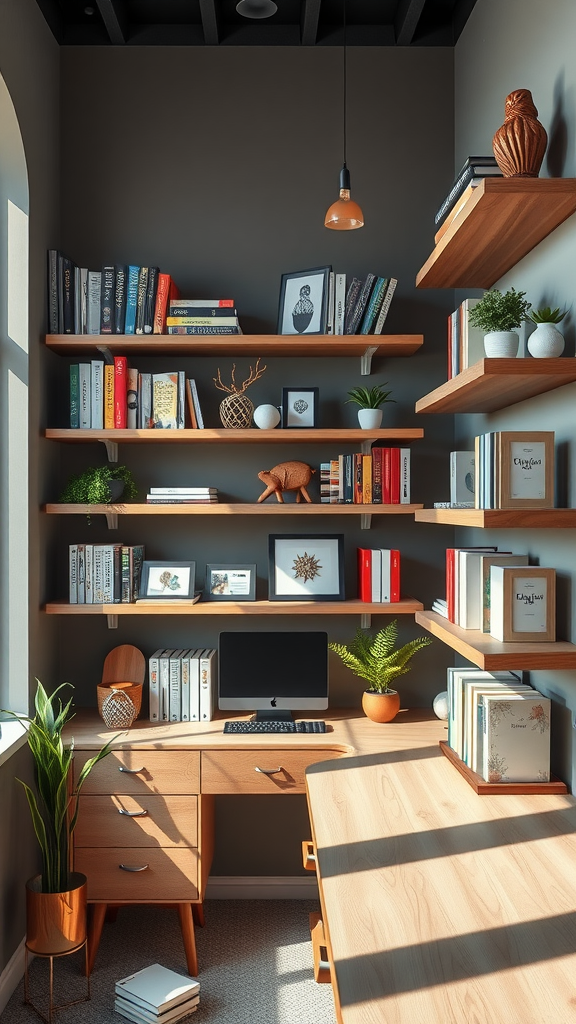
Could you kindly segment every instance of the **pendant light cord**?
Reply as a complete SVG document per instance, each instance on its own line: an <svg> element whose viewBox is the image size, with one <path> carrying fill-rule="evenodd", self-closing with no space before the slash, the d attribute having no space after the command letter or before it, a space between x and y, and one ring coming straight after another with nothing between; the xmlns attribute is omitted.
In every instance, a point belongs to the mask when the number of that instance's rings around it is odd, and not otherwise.
<svg viewBox="0 0 576 1024"><path fill-rule="evenodd" d="M346 47L346 0L343 0L343 162L346 167L347 132L347 70Z"/></svg>

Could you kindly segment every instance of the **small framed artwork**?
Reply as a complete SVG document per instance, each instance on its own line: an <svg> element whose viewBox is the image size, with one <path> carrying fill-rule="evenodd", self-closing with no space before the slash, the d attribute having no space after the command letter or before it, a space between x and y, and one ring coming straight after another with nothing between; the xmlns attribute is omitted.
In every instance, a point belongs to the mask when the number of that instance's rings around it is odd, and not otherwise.
<svg viewBox="0 0 576 1024"><path fill-rule="evenodd" d="M516 566L492 565L490 571L490 635L503 642L555 642L555 606L556 574L555 569L535 566Z"/></svg>
<svg viewBox="0 0 576 1024"><path fill-rule="evenodd" d="M256 564L208 564L206 568L206 576L205 595L207 600L214 601L256 601Z"/></svg>
<svg viewBox="0 0 576 1024"><path fill-rule="evenodd" d="M532 507L537 508L554 508L554 431L529 432L502 431L499 435L500 493L499 507L504 508Z"/></svg>
<svg viewBox="0 0 576 1024"><path fill-rule="evenodd" d="M181 599L192 600L194 596L195 582L195 561L163 561L144 561L142 567L142 574L139 598L160 600Z"/></svg>
<svg viewBox="0 0 576 1024"><path fill-rule="evenodd" d="M331 266L311 269L282 275L281 282L277 333L287 335L317 335L326 333L329 277Z"/></svg>
<svg viewBox="0 0 576 1024"><path fill-rule="evenodd" d="M286 387L282 389L282 428L313 428L318 426L319 387L308 388Z"/></svg>
<svg viewBox="0 0 576 1024"><path fill-rule="evenodd" d="M344 535L312 534L269 535L269 601L344 601Z"/></svg>

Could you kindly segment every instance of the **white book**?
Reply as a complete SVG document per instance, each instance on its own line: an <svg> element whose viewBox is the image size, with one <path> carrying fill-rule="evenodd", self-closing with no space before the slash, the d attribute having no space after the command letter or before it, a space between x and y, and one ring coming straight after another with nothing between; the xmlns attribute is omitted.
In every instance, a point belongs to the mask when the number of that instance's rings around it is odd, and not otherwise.
<svg viewBox="0 0 576 1024"><path fill-rule="evenodd" d="M77 573L77 544L69 545L69 604L78 604Z"/></svg>
<svg viewBox="0 0 576 1024"><path fill-rule="evenodd" d="M90 363L79 363L79 425L81 429L91 429L91 367Z"/></svg>
<svg viewBox="0 0 576 1024"><path fill-rule="evenodd" d="M469 314L472 308L476 306L480 300L479 298L467 298L462 302L461 307L462 315L461 319L462 327L462 361L461 370L466 369L485 357L484 342L484 331L471 325L469 319Z"/></svg>
<svg viewBox="0 0 576 1024"><path fill-rule="evenodd" d="M160 721L160 698L159 675L159 660L165 649L159 649L149 657L149 719L152 723Z"/></svg>
<svg viewBox="0 0 576 1024"><path fill-rule="evenodd" d="M374 329L374 334L378 334L382 333L383 328L390 305L398 282L395 278L390 278L387 288Z"/></svg>
<svg viewBox="0 0 576 1024"><path fill-rule="evenodd" d="M474 507L474 477L475 457L473 451L455 451L450 453L450 504L454 505Z"/></svg>
<svg viewBox="0 0 576 1024"><path fill-rule="evenodd" d="M85 604L94 604L93 568L93 544L85 544Z"/></svg>
<svg viewBox="0 0 576 1024"><path fill-rule="evenodd" d="M477 679L482 678L489 679L493 678L492 673L471 666L466 668L448 667L447 672L448 711L448 743L461 759L463 759L464 732L463 727L463 702L464 684L467 677L473 676Z"/></svg>
<svg viewBox="0 0 576 1024"><path fill-rule="evenodd" d="M174 1024L195 1012L199 1003L199 996L194 997L183 1004L163 1014L159 1015L147 1011L133 1003L118 996L115 1000L114 1007L118 1013L135 1024Z"/></svg>
<svg viewBox="0 0 576 1024"><path fill-rule="evenodd" d="M528 555L515 555L511 553L499 552L495 554L482 555L480 563L480 593L482 605L482 616L480 629L486 633L490 633L490 620L491 616L490 609L491 579L490 572L492 565L516 565L523 566L528 565Z"/></svg>
<svg viewBox="0 0 576 1024"><path fill-rule="evenodd" d="M136 429L138 426L138 369L128 367L127 372L127 429Z"/></svg>
<svg viewBox="0 0 576 1024"><path fill-rule="evenodd" d="M384 603L390 603L391 599L391 549L380 549L381 573L381 601Z"/></svg>
<svg viewBox="0 0 576 1024"><path fill-rule="evenodd" d="M331 271L329 273L328 294L327 309L326 332L329 336L334 334L334 320L335 286L335 274Z"/></svg>
<svg viewBox="0 0 576 1024"><path fill-rule="evenodd" d="M410 504L411 483L410 478L410 448L400 448L400 504Z"/></svg>
<svg viewBox="0 0 576 1024"><path fill-rule="evenodd" d="M87 299L88 277L88 268L80 268L80 334L87 334Z"/></svg>
<svg viewBox="0 0 576 1024"><path fill-rule="evenodd" d="M170 658L174 653L174 649L169 649L164 651L159 660L159 679L160 701L160 721L169 721L170 713Z"/></svg>
<svg viewBox="0 0 576 1024"><path fill-rule="evenodd" d="M203 652L202 649L191 650L190 659L190 721L200 721L200 657Z"/></svg>
<svg viewBox="0 0 576 1024"><path fill-rule="evenodd" d="M484 729L483 778L489 782L546 782L550 780L550 699L538 694L517 694L504 698L494 695L484 695Z"/></svg>
<svg viewBox="0 0 576 1024"><path fill-rule="evenodd" d="M143 1009L154 1012L157 1016L198 994L200 987L199 982L195 979L180 975L158 964L154 964L116 982L115 991L116 995L135 1003Z"/></svg>
<svg viewBox="0 0 576 1024"><path fill-rule="evenodd" d="M458 591L454 596L458 603L457 622L463 629L482 630L482 561L485 556L484 552L461 550L454 553L459 562L458 573ZM503 562L507 556L507 553L503 553Z"/></svg>
<svg viewBox="0 0 576 1024"><path fill-rule="evenodd" d="M382 602L382 555L380 549L372 549L371 554L371 599L373 603Z"/></svg>
<svg viewBox="0 0 576 1024"><path fill-rule="evenodd" d="M181 721L186 722L190 720L190 655L194 652L189 649L182 650L181 659Z"/></svg>
<svg viewBox="0 0 576 1024"><path fill-rule="evenodd" d="M213 299L185 299L179 298L170 300L170 310L177 308L207 308L218 307L228 308L235 310L234 302L231 300Z"/></svg>
<svg viewBox="0 0 576 1024"><path fill-rule="evenodd" d="M200 697L199 701L200 713L200 721L212 721L217 698L217 651L213 649L208 649L203 651L200 661Z"/></svg>
<svg viewBox="0 0 576 1024"><path fill-rule="evenodd" d="M181 687L181 658L184 649L174 650L170 658L169 667L169 720L177 722L181 721L182 710Z"/></svg>
<svg viewBox="0 0 576 1024"><path fill-rule="evenodd" d="M335 335L343 335L344 331L344 321L346 290L346 274L335 273L335 291L334 332Z"/></svg>
<svg viewBox="0 0 576 1024"><path fill-rule="evenodd" d="M91 335L100 335L100 329L101 281L101 272L88 271L87 316L87 333Z"/></svg>
<svg viewBox="0 0 576 1024"><path fill-rule="evenodd" d="M104 421L103 422L104 408L103 404L104 384L104 362L100 360L92 360L91 365L91 425L92 429L103 429Z"/></svg>
<svg viewBox="0 0 576 1024"><path fill-rule="evenodd" d="M194 379L190 379L190 385L198 429L204 429L204 423L201 411L198 394L196 383Z"/></svg>
<svg viewBox="0 0 576 1024"><path fill-rule="evenodd" d="M442 602L435 600L432 604L432 611L436 612L446 618L448 618L448 614L446 602Z"/></svg>
<svg viewBox="0 0 576 1024"><path fill-rule="evenodd" d="M471 693L474 686L485 686L489 689L497 681L499 686L503 687L507 682L511 687L521 685L517 676L513 673L506 671L498 673L493 673L479 669L472 669L461 681L462 690L461 711L462 720L461 724L462 738L462 760L468 765L472 739L472 708Z"/></svg>
<svg viewBox="0 0 576 1024"><path fill-rule="evenodd" d="M99 544L95 544L93 548L93 603L98 604L103 604L103 545Z"/></svg>
<svg viewBox="0 0 576 1024"><path fill-rule="evenodd" d="M468 749L469 754L467 764L481 777L483 773L483 740L484 734L483 730L484 708L483 698L484 694L505 696L510 693L535 693L534 688L527 684L523 684L512 679L507 685L503 682L473 684L470 691L471 712L471 737ZM496 676L505 674L494 673Z"/></svg>
<svg viewBox="0 0 576 1024"><path fill-rule="evenodd" d="M218 493L217 488L209 487L150 487L148 492L152 495L160 496L164 495L199 496L207 496Z"/></svg>
<svg viewBox="0 0 576 1024"><path fill-rule="evenodd" d="M85 544L77 544L77 604L85 604Z"/></svg>
<svg viewBox="0 0 576 1024"><path fill-rule="evenodd" d="M147 429L151 427L152 423L152 374L144 372L139 374L139 394L138 417L138 424L140 429Z"/></svg>

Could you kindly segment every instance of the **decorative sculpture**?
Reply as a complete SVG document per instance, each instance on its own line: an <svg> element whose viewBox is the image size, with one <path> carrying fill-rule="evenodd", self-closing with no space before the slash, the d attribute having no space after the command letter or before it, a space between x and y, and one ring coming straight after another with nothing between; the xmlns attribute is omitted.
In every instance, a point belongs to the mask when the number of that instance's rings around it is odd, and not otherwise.
<svg viewBox="0 0 576 1024"><path fill-rule="evenodd" d="M505 104L505 122L496 132L493 139L493 149L496 160L505 177L538 177L547 144L547 134L541 123L537 120L538 112L533 102L530 90L520 89L508 94Z"/></svg>
<svg viewBox="0 0 576 1024"><path fill-rule="evenodd" d="M269 471L262 471L257 476L267 485L265 490L258 499L259 503L267 499L271 494L275 493L278 502L283 503L282 492L294 490L297 492L296 501L300 503L302 495L307 502L311 503L311 499L308 494L306 488L315 470L305 463L298 461L289 461L277 465Z"/></svg>
<svg viewBox="0 0 576 1024"><path fill-rule="evenodd" d="M261 377L266 370L266 366L259 368L260 358L259 356L254 369L250 365L250 375L239 387L235 382L235 364L233 364L231 375L231 386L225 385L221 379L220 368L217 372L217 378L213 378L217 389L228 392L228 397L221 401L219 408L220 418L225 428L250 428L254 409L252 401L245 394L248 387Z"/></svg>

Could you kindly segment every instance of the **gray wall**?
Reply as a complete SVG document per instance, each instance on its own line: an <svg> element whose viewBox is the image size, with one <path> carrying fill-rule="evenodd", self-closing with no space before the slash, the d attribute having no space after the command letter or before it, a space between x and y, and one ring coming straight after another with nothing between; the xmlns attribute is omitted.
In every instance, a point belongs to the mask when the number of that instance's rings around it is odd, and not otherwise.
<svg viewBox="0 0 576 1024"><path fill-rule="evenodd" d="M455 164L458 168L468 154L490 153L493 133L502 124L505 96L516 88L530 88L550 143L540 176L571 177L576 175L575 125L576 71L573 42L576 34L576 9L570 0L557 0L544 6L536 0L479 0L455 50ZM557 450L558 505L576 505L576 452L574 442L574 408L576 385L570 385L491 415L456 416L458 447L467 448L477 433L502 429L555 430ZM574 263L576 256L576 217L570 218L495 285L503 290L511 286L525 291L533 305L563 306L571 311L562 326L566 339L566 356L574 357ZM575 642L576 626L573 596L576 565L576 551L571 531L478 531L458 530L458 543L493 543L506 550L529 554L533 563L557 568L558 637ZM553 770L574 787L574 733L571 726L576 707L576 673L572 672L532 673L532 684L553 699Z"/></svg>

